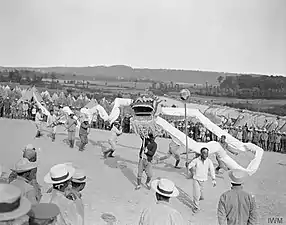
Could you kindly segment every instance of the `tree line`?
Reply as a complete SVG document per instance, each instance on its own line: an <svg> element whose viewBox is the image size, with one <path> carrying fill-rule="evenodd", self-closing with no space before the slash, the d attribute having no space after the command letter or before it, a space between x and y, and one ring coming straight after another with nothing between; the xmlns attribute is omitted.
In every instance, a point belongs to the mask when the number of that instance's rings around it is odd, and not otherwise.
<svg viewBox="0 0 286 225"><path fill-rule="evenodd" d="M249 98L254 99L252 98L275 99L284 99L286 96L286 77L280 76L269 76L263 75L259 76L243 75L237 76L225 76L227 77L220 76L217 78L219 85L219 90L216 95L231 97L242 98Z"/></svg>

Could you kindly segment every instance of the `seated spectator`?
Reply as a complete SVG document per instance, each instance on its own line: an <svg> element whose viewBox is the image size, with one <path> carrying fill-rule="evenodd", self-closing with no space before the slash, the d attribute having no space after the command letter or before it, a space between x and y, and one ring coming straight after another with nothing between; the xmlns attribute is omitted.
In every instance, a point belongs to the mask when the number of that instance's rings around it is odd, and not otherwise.
<svg viewBox="0 0 286 225"><path fill-rule="evenodd" d="M58 224L57 222L60 211L59 207L55 204L49 203L39 203L41 204L34 205L28 214L29 218L29 224L32 225L52 225Z"/></svg>
<svg viewBox="0 0 286 225"><path fill-rule="evenodd" d="M0 222L1 225L29 225L29 218L27 215L31 208L31 204L27 198L23 196L22 195L21 189L13 185L9 184L0 184Z"/></svg>
<svg viewBox="0 0 286 225"><path fill-rule="evenodd" d="M14 171L17 175L16 179L10 183L14 185L21 189L22 192L25 197L33 204L37 204L40 198L37 196L37 192L35 188L30 183L32 180L31 175L34 169L38 166L36 162L31 162L27 159L25 158L21 158L15 165L13 169L10 170Z"/></svg>

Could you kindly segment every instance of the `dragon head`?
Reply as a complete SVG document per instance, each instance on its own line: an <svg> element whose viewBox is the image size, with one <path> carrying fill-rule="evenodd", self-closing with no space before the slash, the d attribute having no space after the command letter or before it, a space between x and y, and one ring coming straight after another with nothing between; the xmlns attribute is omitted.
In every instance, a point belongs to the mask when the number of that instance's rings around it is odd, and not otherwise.
<svg viewBox="0 0 286 225"><path fill-rule="evenodd" d="M149 134L147 133L153 133L156 137L160 129L154 121L154 117L160 102L158 97L152 96L148 96L144 95L134 100L131 106L131 107L134 112L134 116L132 122L135 132L141 136L145 136Z"/></svg>

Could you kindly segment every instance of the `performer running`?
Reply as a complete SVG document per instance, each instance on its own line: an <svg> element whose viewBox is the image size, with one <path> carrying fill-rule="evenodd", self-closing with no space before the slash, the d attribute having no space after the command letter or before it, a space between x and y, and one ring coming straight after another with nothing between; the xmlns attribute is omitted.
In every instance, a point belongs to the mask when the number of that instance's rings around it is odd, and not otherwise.
<svg viewBox="0 0 286 225"><path fill-rule="evenodd" d="M116 149L116 145L118 141L118 135L119 137L122 133L122 129L120 123L117 121L116 121L112 124L111 135L108 141L111 147L107 150L103 152L104 158L110 157L114 157L113 154Z"/></svg>
<svg viewBox="0 0 286 225"><path fill-rule="evenodd" d="M51 111L50 109L50 114L47 119L47 127L50 127L51 129L51 137L53 143L55 141L56 131L57 124L58 120L55 114L54 113L53 108Z"/></svg>
<svg viewBox="0 0 286 225"><path fill-rule="evenodd" d="M140 149L139 158L138 170L137 181L137 185L135 189L135 190L139 190L141 187L141 180L143 172L145 172L147 176L146 182L145 184L148 189L150 189L150 183L153 175L152 172L152 160L154 155L155 155L157 148L157 143L155 142L155 138L152 133L150 135L149 133L148 143L146 147L147 148L142 148ZM145 144L143 140L143 142L143 147Z"/></svg>
<svg viewBox="0 0 286 225"><path fill-rule="evenodd" d="M238 152L234 151L233 148L228 145L228 143L226 143L226 136L224 135L222 135L219 142L225 151L225 152L221 153L224 154L222 155L219 153L216 154L216 160L218 161L218 165L215 170L216 173L219 173L219 170L222 168L226 168L226 170L230 170L229 169L221 159L225 153L226 154L227 154L226 152L228 151L233 154L236 155L238 155Z"/></svg>
<svg viewBox="0 0 286 225"><path fill-rule="evenodd" d="M171 157L172 156L174 157L176 161L175 164L174 168L180 169L180 167L178 166L180 162L180 154L178 152L179 148L180 150L181 145L180 145L178 140L174 140L176 139L173 137L171 137L172 139L169 145L169 150L166 156L164 156L158 159L157 163L161 163L160 162L165 160Z"/></svg>
<svg viewBox="0 0 286 225"><path fill-rule="evenodd" d="M75 140L75 136L77 121L78 120L74 119L74 114L72 111L69 116L66 122L66 128L68 132L68 139L70 147L71 148L75 147L74 146Z"/></svg>
<svg viewBox="0 0 286 225"><path fill-rule="evenodd" d="M37 109L37 112L35 118L35 122L37 130L36 136L34 137L38 138L42 136L41 129L42 131L42 127L43 117L42 111L41 109Z"/></svg>
<svg viewBox="0 0 286 225"><path fill-rule="evenodd" d="M83 151L85 146L86 146L87 143L88 145L88 135L90 132L90 128L89 119L87 115L85 115L83 121L80 126L79 132L79 136L81 143L80 141L79 151Z"/></svg>

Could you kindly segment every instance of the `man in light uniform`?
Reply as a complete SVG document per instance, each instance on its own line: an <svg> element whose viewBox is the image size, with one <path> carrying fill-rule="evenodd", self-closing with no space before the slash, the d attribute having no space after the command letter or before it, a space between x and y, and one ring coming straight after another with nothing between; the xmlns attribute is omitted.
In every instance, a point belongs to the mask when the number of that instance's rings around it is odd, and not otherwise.
<svg viewBox="0 0 286 225"><path fill-rule="evenodd" d="M170 198L174 198L178 196L179 192L174 183L167 179L158 179L154 180L151 184L152 189L156 192L156 198L157 202L144 210L141 215L139 221L139 225L187 225L183 218L179 211L178 211L171 206L169 202Z"/></svg>
<svg viewBox="0 0 286 225"><path fill-rule="evenodd" d="M43 110L39 109L38 110L35 117L35 122L37 130L36 136L35 137L37 138L42 136L41 131L42 131L42 127L43 117L42 111Z"/></svg>
<svg viewBox="0 0 286 225"><path fill-rule="evenodd" d="M78 120L74 119L74 113L72 113L74 112L70 113L69 117L66 122L66 128L68 132L68 140L71 148L75 147L74 146L75 140L76 127L77 125L77 121Z"/></svg>
<svg viewBox="0 0 286 225"><path fill-rule="evenodd" d="M58 123L57 119L56 115L55 115L53 110L51 110L47 120L47 127L50 127L51 129L51 137L53 142L55 141L55 137L56 133L57 121Z"/></svg>
<svg viewBox="0 0 286 225"><path fill-rule="evenodd" d="M193 168L196 170L194 170L193 181L193 201L194 205L193 212L195 213L199 211L200 209L199 205L199 201L204 199L203 194L204 185L208 178L208 174L209 170L212 178L212 183L214 187L216 186L215 173L214 167L212 161L208 158L208 154L209 150L206 148L202 148L200 157L196 158L189 163L188 168L189 170Z"/></svg>
<svg viewBox="0 0 286 225"><path fill-rule="evenodd" d="M178 139L177 141L174 137L170 137L172 138L172 140L169 145L169 150L166 156L164 156L158 159L157 163L161 163L160 162L169 158L172 156L176 159L175 165L174 167L178 169L180 169L180 167L178 166L180 162L180 154L178 152L179 148L180 150L181 144L180 146Z"/></svg>
<svg viewBox="0 0 286 225"><path fill-rule="evenodd" d="M111 147L106 151L103 152L104 158L110 157L114 157L113 154L116 149L116 145L118 140L118 135L119 137L122 133L122 129L118 121L115 121L113 124L111 131L111 135L108 141Z"/></svg>
<svg viewBox="0 0 286 225"><path fill-rule="evenodd" d="M229 172L229 176L232 184L231 190L224 192L221 196L218 204L217 213L218 221L219 225L225 225L223 224L232 225L251 225L258 224L258 219L257 208L255 198L253 195L243 190L242 184L244 183L244 178L249 175L242 171L235 170Z"/></svg>

